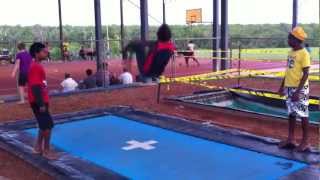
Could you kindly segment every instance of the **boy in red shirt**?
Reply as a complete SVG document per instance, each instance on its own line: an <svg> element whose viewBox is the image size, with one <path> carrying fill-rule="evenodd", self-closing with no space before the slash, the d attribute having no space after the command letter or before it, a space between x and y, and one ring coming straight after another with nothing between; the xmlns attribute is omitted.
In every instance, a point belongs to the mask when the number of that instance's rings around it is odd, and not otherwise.
<svg viewBox="0 0 320 180"><path fill-rule="evenodd" d="M29 102L38 124L39 130L37 141L34 148L34 152L41 154L48 159L52 159L54 157L50 153L50 143L51 131L54 125L52 118L49 111L49 99L48 92L46 84L46 76L45 71L42 65L41 66L41 61L47 59L48 53L44 44L36 42L37 43L32 44L30 48L30 53L34 60L31 65L29 70L28 77L28 94Z"/></svg>
<svg viewBox="0 0 320 180"><path fill-rule="evenodd" d="M170 60L170 58L174 55L174 51L176 50L174 43L171 41L172 35L170 27L166 24L162 24L158 29L157 34L157 41L137 41L139 40L129 42L127 46L125 47L123 52L124 56L125 63L130 71L131 64L131 60L128 61L128 52L130 53L130 57L134 52L136 55L137 64L140 75L139 79L145 82L150 82L150 80L158 80L159 76L161 76Z"/></svg>

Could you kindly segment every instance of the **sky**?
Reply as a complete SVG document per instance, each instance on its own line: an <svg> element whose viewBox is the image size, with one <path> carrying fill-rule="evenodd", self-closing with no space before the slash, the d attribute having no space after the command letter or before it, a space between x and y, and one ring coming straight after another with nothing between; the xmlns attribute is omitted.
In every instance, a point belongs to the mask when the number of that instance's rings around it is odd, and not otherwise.
<svg viewBox="0 0 320 180"><path fill-rule="evenodd" d="M286 23L291 23L292 19L292 0L229 0L229 24L262 24L267 23L271 24ZM22 25L24 26L38 24L43 25L58 26L58 0L1 0L0 25ZM203 12L203 21L207 22L211 22L212 16L212 0L166 0L167 6L167 24L185 24L186 9L202 8ZM94 25L94 11L93 0L62 0L63 24L84 26L89 25ZM319 23L319 0L300 0L299 7L299 23ZM119 0L101 0L102 22L103 25L114 24L120 24L120 11ZM139 0L124 0L124 20L126 25L139 25L139 9L129 2L139 5ZM149 18L150 25L159 25L162 20L162 0L149 0L149 13L153 18Z"/></svg>

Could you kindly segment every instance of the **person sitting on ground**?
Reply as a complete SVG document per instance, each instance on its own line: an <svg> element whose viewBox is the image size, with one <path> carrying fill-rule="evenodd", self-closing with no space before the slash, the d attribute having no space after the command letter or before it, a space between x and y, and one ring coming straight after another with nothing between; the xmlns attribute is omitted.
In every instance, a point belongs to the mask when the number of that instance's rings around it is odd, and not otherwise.
<svg viewBox="0 0 320 180"><path fill-rule="evenodd" d="M111 85L117 85L121 84L120 80L117 78L115 74L111 72L109 76L110 84Z"/></svg>
<svg viewBox="0 0 320 180"><path fill-rule="evenodd" d="M309 150L309 119L308 121L309 113L309 82L308 80L310 65L311 64L310 55L304 47L303 49L303 43L307 37L307 35L304 30L300 27L296 27L289 33L288 38L288 43L292 50L289 54L288 59L287 67L284 79L279 90L279 94L283 96L286 94L287 100L286 102L288 111L289 119L288 136L287 140L281 142L279 145L280 148L294 148L298 151L305 151ZM303 136L300 145L296 149L295 137L294 131L295 133L296 119L299 118L302 120L302 128Z"/></svg>
<svg viewBox="0 0 320 180"><path fill-rule="evenodd" d="M133 78L132 74L128 71L129 70L125 68L124 67L123 72L119 77L120 82L125 85L130 84L134 83L133 82Z"/></svg>
<svg viewBox="0 0 320 180"><path fill-rule="evenodd" d="M89 89L96 88L96 76L94 75L92 70L91 69L87 69L86 72L87 77L82 81L80 83L80 89Z"/></svg>
<svg viewBox="0 0 320 180"><path fill-rule="evenodd" d="M135 53L137 61L138 68L140 75L139 79L142 79L142 81L147 82L151 81L153 79L158 78L161 76L165 69L176 48L175 47L171 40L171 31L169 25L164 24L159 27L157 34L157 41L131 41L124 49L124 60L128 60L128 51L130 54ZM130 67L130 63L128 66Z"/></svg>
<svg viewBox="0 0 320 180"><path fill-rule="evenodd" d="M19 51L17 55L16 54L16 59L14 68L12 72L12 77L16 77L16 75L18 75L18 79L17 77L18 83L18 91L20 99L19 105L25 103L25 89L27 82L28 78L28 74L30 66L32 62L32 57L28 51L27 52L26 47L24 43L19 43L18 46L17 45Z"/></svg>
<svg viewBox="0 0 320 180"><path fill-rule="evenodd" d="M72 78L70 74L66 73L65 75L65 79L61 82L61 85L63 89L62 88L62 92L71 92L76 90L78 86L78 83Z"/></svg>

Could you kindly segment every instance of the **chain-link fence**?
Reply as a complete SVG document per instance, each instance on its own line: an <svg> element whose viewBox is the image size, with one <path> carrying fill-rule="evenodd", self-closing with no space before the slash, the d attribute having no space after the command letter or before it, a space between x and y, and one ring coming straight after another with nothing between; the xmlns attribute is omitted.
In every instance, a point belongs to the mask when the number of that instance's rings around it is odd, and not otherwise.
<svg viewBox="0 0 320 180"><path fill-rule="evenodd" d="M63 60L71 60L69 61L76 60L94 60L96 56L96 40L77 41L71 40L73 41L66 41L62 43L64 47L61 47L61 41L48 41L42 42L47 45L50 53L50 60L56 61ZM104 46L103 52L103 56L108 59L117 58L121 57L121 41L116 39L110 40L104 40L103 44ZM21 41L2 41L0 44L0 55L10 54L10 62L14 62L14 58L17 51L17 45ZM28 48L33 42L24 42ZM64 53L69 57L63 57L63 51L67 51Z"/></svg>
<svg viewBox="0 0 320 180"><path fill-rule="evenodd" d="M177 53L175 57L168 65L164 75L171 78L182 77L190 77L198 75L205 78L209 77L208 81L204 81L204 83L222 87L234 87L238 86L262 89L269 88L274 91L278 88L280 79L284 76L281 72L283 72L286 66L289 49L285 38L231 38L229 41L229 50L227 50L227 57L223 59L220 58L221 50L219 49L215 52L212 51L213 38L186 38L184 39L174 39L177 49ZM51 62L60 62L64 59L68 62L77 62L77 63L54 65L47 64L49 74L49 79L52 79L52 89L56 89L63 78L64 73L70 73L80 80L85 74L85 70L89 68L95 70L96 68L96 41L92 40L84 41L73 41L69 40L64 43L68 52L68 58L62 58L61 47L60 41L50 41L46 42L50 51L50 58ZM116 76L120 74L122 70L121 57L121 41L116 39L103 42L103 59L108 61L108 70ZM319 82L319 58L320 54L319 50L320 44L320 40L307 40L310 47L310 53L312 57L312 66L311 71L312 85L318 86ZM14 60L18 41L12 41L8 42L0 42L0 54L8 53ZM215 64L220 65L222 61L228 61L230 65L230 70L218 72L213 72ZM13 81L10 77L10 67L1 67L2 81ZM193 53L190 54L190 43L194 44L192 49ZM33 42L25 42L28 48ZM15 84L11 82L8 86L14 88ZM6 83L1 82L5 89ZM136 69L132 74L137 75ZM200 88L206 89L206 85Z"/></svg>

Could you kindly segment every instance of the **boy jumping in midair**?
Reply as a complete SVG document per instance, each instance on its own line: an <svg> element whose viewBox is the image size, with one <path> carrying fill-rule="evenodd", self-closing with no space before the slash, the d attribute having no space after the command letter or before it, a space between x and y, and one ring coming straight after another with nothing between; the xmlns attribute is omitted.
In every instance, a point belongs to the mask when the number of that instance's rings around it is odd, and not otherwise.
<svg viewBox="0 0 320 180"><path fill-rule="evenodd" d="M159 77L164 71L170 59L174 54L175 46L171 40L172 36L170 27L166 24L162 24L158 29L157 34L157 41L133 41L129 42L127 46L125 47L123 52L125 56L124 61L130 63L123 63L128 66L128 70L131 70L131 60L128 61L128 51L132 55L134 52L136 55L138 69L140 74L139 77L142 81L147 82L151 79L158 79Z"/></svg>
<svg viewBox="0 0 320 180"><path fill-rule="evenodd" d="M39 130L37 141L34 148L34 152L41 154L45 157L49 159L53 159L54 158L50 152L50 143L51 131L54 125L52 118L49 111L49 99L47 87L46 82L46 76L45 71L42 65L41 66L41 61L46 60L48 55L45 44L40 43L33 43L30 48L30 53L34 60L31 65L29 70L28 79L28 92L29 102L38 124Z"/></svg>
<svg viewBox="0 0 320 180"><path fill-rule="evenodd" d="M279 146L281 148L296 148L297 151L305 151L309 149L308 138L309 140L309 132L308 128L309 124L308 118L309 116L309 112L308 108L309 104L309 84L308 80L310 64L310 56L306 49L302 45L307 37L307 35L301 27L296 27L289 33L288 38L288 43L292 50L289 54L288 59L286 74L284 79L279 90L279 94L287 96L287 106L289 118L289 126L288 139L280 143ZM301 118L302 122L302 127L303 135L302 140L299 146L297 148L294 139L294 134L296 122L296 118Z"/></svg>

